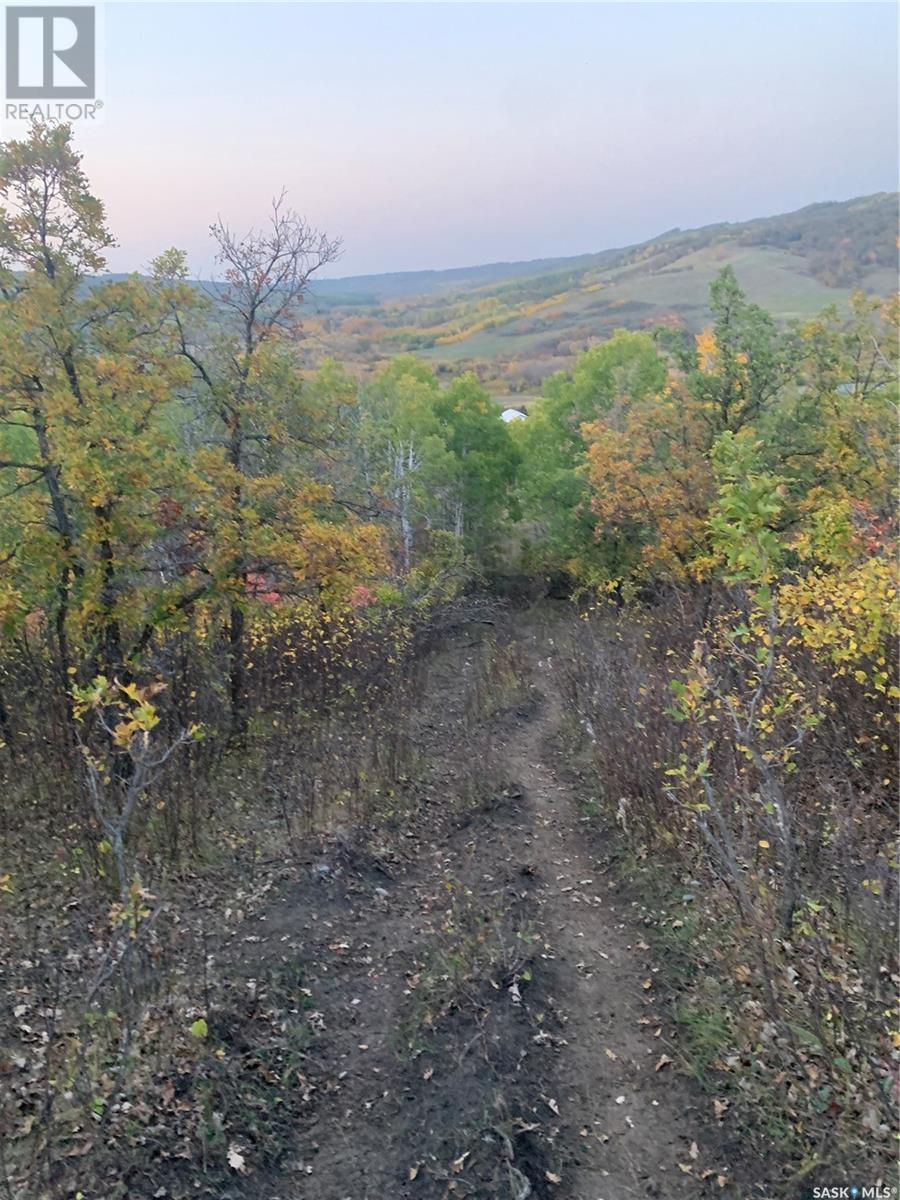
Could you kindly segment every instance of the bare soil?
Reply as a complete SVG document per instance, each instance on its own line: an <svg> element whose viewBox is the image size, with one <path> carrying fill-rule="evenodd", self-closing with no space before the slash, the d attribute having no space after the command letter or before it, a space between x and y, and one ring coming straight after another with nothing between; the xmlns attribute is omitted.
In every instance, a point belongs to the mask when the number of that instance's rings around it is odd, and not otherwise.
<svg viewBox="0 0 900 1200"><path fill-rule="evenodd" d="M214 958L216 971L245 978L246 1011L231 1015L236 1027L253 1018L254 993L261 979L291 979L310 1040L298 1049L304 1104L286 1156L236 1173L222 1200L264 1196L269 1200L524 1200L528 1197L604 1200L735 1195L711 1105L675 1067L677 1054L636 902L608 872L608 845L598 838L559 756L557 737L563 720L546 633L528 618L516 635L532 677L512 706L490 717L491 737L471 749L482 754L483 796L474 804L455 796L473 643L465 633L431 664L429 700L419 717L417 735L428 769L419 787L416 815L395 828L322 841L307 866L288 868Z"/></svg>

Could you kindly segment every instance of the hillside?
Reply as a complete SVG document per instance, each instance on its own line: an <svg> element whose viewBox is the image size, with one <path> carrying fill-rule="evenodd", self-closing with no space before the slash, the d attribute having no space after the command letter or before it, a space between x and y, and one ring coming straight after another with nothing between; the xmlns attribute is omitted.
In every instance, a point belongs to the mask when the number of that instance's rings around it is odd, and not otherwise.
<svg viewBox="0 0 900 1200"><path fill-rule="evenodd" d="M591 253L575 257L544 258L524 261L502 262L457 268L394 272L316 280L314 291L318 302L336 304L364 304L413 296L431 295L457 289L483 287L521 277L528 277L562 269L578 264L591 265L599 256Z"/></svg>
<svg viewBox="0 0 900 1200"><path fill-rule="evenodd" d="M795 212L733 224L723 223L692 230L673 229L643 244L570 258L317 281L311 299L308 346L315 356L332 354L369 364L407 349L456 371L462 363L484 364L489 377L499 374L511 381L513 390L525 390L616 327L640 328L663 323L697 329L708 319L708 284L727 262L733 265L748 296L783 320L806 317L832 303L845 308L854 289L885 295L896 281L898 196L891 192L845 201L814 204Z"/></svg>

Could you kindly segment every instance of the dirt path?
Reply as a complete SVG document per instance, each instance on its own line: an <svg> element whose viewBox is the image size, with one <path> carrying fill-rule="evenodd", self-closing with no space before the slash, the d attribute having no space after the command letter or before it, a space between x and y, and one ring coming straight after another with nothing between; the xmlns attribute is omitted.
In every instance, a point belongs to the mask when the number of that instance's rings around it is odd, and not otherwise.
<svg viewBox="0 0 900 1200"><path fill-rule="evenodd" d="M573 1160L560 1194L572 1200L627 1200L631 1197L696 1197L702 1189L701 1176L714 1166L703 1151L703 1119L690 1088L673 1074L665 1038L667 1030L654 998L653 969L635 912L608 877L601 847L595 847L590 824L568 786L558 780L548 748L562 720L552 658L538 657L535 673L545 697L533 720L522 724L510 741L507 751L510 773L521 782L532 818L531 852L541 871L536 897L546 942L555 947L553 970L566 1042L558 1063L559 1101L564 1140Z"/></svg>
<svg viewBox="0 0 900 1200"><path fill-rule="evenodd" d="M686 1080L676 1075L639 912L606 872L603 845L554 762L562 714L546 637L527 624L519 638L534 679L529 695L492 719L492 736L476 745L459 741L472 684L472 642L453 647L435 664L416 736L433 767L420 789L418 819L392 843L372 830L367 841L324 847L319 861L292 877L233 941L231 967L256 980L288 971L301 977L314 1010L308 1016L311 1043L299 1057L310 1104L296 1131L296 1153L229 1192L223 1200L610 1200L686 1200L715 1194L719 1166L704 1147L703 1127L712 1126ZM476 755L493 799L470 808L457 806L460 755Z"/></svg>

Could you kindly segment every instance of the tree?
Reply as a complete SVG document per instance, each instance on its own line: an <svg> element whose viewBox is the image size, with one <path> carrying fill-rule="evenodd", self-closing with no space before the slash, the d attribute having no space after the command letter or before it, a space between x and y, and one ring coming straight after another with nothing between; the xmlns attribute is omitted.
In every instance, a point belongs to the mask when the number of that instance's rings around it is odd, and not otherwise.
<svg viewBox="0 0 900 1200"><path fill-rule="evenodd" d="M194 289L186 289L184 260L171 252L156 263L158 278L182 285L172 296L170 311L177 352L193 373L188 399L196 418L197 515L203 539L202 568L208 581L207 592L227 596L228 687L234 735L244 734L247 725L245 648L247 613L262 580L267 593L286 598L328 588L346 589L370 572L380 559L379 536L374 527L358 520L336 501L334 490L320 467L336 432L327 388L303 386L298 355L299 315L311 275L338 256L340 243L317 231L285 204L283 195L274 201L267 228L238 236L220 220L211 227L224 277L200 306Z"/></svg>
<svg viewBox="0 0 900 1200"><path fill-rule="evenodd" d="M691 394L710 427L713 438L726 429L734 432L759 419L778 395L790 369L789 341L779 333L770 315L757 305L748 302L739 285L731 265L724 268L710 286L710 307L714 316L713 326L696 337L694 347L676 358L676 363L684 374Z"/></svg>
<svg viewBox="0 0 900 1200"><path fill-rule="evenodd" d="M397 529L401 563L406 572L412 567L419 527L444 526L446 514L454 502L457 464L444 439L444 433L436 411L439 392L438 383L431 369L412 356L402 356L395 359L363 390L360 441L368 485L386 502L388 516Z"/></svg>
<svg viewBox="0 0 900 1200"><path fill-rule="evenodd" d="M625 397L582 428L587 444L590 507L597 522L596 535L602 545L614 541L620 548L618 564L623 573L680 580L707 577L714 568L708 513L716 494L713 451L723 434L764 438L774 450L778 440L766 438L767 428L783 420L801 389L802 356L796 331L780 333L767 313L745 299L731 267L726 267L710 287L713 326L697 335L692 345L675 348L665 384ZM780 455L770 454L769 467L781 472Z"/></svg>
<svg viewBox="0 0 900 1200"><path fill-rule="evenodd" d="M620 549L614 564L625 574L676 579L706 572L709 552L706 515L715 490L709 456L711 444L709 427L703 409L684 386L674 378L655 395L647 395L634 402L627 400L606 417L584 426L588 462L587 477L591 487L590 508L596 522L595 535L602 544L612 543Z"/></svg>
<svg viewBox="0 0 900 1200"><path fill-rule="evenodd" d="M70 675L127 672L141 648L141 633L168 581L159 577L156 551L166 534L161 502L183 488L183 463L170 420L173 395L185 374L167 352L161 331L165 316L164 294L135 279L98 284L88 273L103 269L105 250L114 242L105 225L103 205L91 193L67 126L34 125L27 141L4 143L0 157L0 467L2 606L8 632L41 627L50 641L61 695L68 696Z"/></svg>
<svg viewBox="0 0 900 1200"><path fill-rule="evenodd" d="M497 406L471 371L455 380L436 397L435 410L446 446L456 459L454 495L452 499L452 529L471 553L482 559L496 540L505 512L514 511L512 490L516 477L519 455Z"/></svg>
<svg viewBox="0 0 900 1200"><path fill-rule="evenodd" d="M519 482L522 511L530 530L529 558L544 570L564 569L581 578L617 572L625 549L610 530L602 544L596 540L596 517L592 512L587 450L581 427L604 418L616 421L615 412L632 404L640 405L665 386L666 367L649 335L619 330L607 341L588 350L579 359L571 373L559 373L546 381L542 399L532 407L526 421L517 422L513 432L522 457Z"/></svg>

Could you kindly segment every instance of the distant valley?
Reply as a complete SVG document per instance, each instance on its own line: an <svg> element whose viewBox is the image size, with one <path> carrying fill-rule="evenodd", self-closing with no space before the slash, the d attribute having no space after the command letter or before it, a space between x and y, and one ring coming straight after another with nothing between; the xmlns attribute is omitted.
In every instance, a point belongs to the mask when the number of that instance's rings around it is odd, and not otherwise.
<svg viewBox="0 0 900 1200"><path fill-rule="evenodd" d="M647 328L662 324L697 330L707 322L709 283L730 262L749 297L782 320L803 319L832 304L845 309L854 290L887 295L897 284L898 194L882 193L847 201L815 204L789 214L687 230L674 229L642 244L573 257L487 265L439 271L406 272L316 281L311 291L304 328L306 347L313 362L329 356L365 367L409 350L454 373L471 365L498 394L530 394L547 374L570 364L577 354L618 327Z"/></svg>

